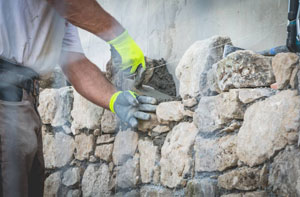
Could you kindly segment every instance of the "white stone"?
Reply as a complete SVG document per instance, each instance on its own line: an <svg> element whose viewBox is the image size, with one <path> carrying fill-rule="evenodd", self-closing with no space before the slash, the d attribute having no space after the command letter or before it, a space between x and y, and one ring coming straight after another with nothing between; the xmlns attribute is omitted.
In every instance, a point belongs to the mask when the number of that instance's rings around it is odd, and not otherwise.
<svg viewBox="0 0 300 197"><path fill-rule="evenodd" d="M182 101L184 106L187 107L194 107L198 102L196 98L190 98Z"/></svg>
<svg viewBox="0 0 300 197"><path fill-rule="evenodd" d="M95 152L95 156L100 158L100 159L104 160L108 162L110 162L112 158L113 144L103 144L105 145L98 146L96 147Z"/></svg>
<svg viewBox="0 0 300 197"><path fill-rule="evenodd" d="M58 191L61 185L61 180L60 175L61 177L61 172L56 172L50 175L50 176L46 178L44 185L44 197L49 197L58 196Z"/></svg>
<svg viewBox="0 0 300 197"><path fill-rule="evenodd" d="M214 37L194 43L185 53L178 65L176 69L176 76L180 82L179 91L180 96L184 99L186 99L190 96L192 97L196 97L200 95L205 96L209 96L210 92L207 86L207 79L206 81L207 72L212 66L215 63L222 59L223 52L225 44L231 44L230 38L226 37L214 36Z"/></svg>
<svg viewBox="0 0 300 197"><path fill-rule="evenodd" d="M154 128L153 129L152 131L158 133L164 133L170 131L170 127L168 126L162 125L158 125Z"/></svg>
<svg viewBox="0 0 300 197"><path fill-rule="evenodd" d="M80 169L77 167L73 168L69 168L65 173L64 171L62 182L65 186L70 186L74 185L80 181Z"/></svg>
<svg viewBox="0 0 300 197"><path fill-rule="evenodd" d="M75 158L82 161L83 160L88 159L90 154L93 150L94 142L94 136L92 135L86 135L83 133L79 134L81 135L76 135L75 137L75 141L76 151Z"/></svg>
<svg viewBox="0 0 300 197"><path fill-rule="evenodd" d="M198 132L197 128L191 123L183 122L178 125L174 127L172 131L168 133L163 146L161 150L161 158L160 162L161 166L161 182L164 186L168 186L169 188L173 188L180 185L183 178L187 175L191 173L191 170L193 161L191 153L191 149L193 146L196 136Z"/></svg>
<svg viewBox="0 0 300 197"><path fill-rule="evenodd" d="M102 114L103 114L103 108L100 107L92 103L84 98L78 93L74 90L74 99L73 108L71 113L73 120L71 129L72 129L73 134L75 134L76 130L83 129L83 128L92 129L96 129L100 127Z"/></svg>
<svg viewBox="0 0 300 197"><path fill-rule="evenodd" d="M262 163L273 156L275 152L285 147L288 142L288 134L292 132L297 132L300 126L300 97L298 96L296 91L286 90L288 91L283 91L263 101L255 103L247 109L244 122L238 134L237 154L240 160L251 166L257 165Z"/></svg>
<svg viewBox="0 0 300 197"><path fill-rule="evenodd" d="M105 110L101 120L101 131L104 133L115 133L117 128L117 118L116 114L115 114L108 110Z"/></svg>
<svg viewBox="0 0 300 197"><path fill-rule="evenodd" d="M157 107L156 112L157 118L160 123L167 123L170 121L179 121L183 118L185 113L183 104L179 101L170 101L172 102L168 102L160 103Z"/></svg>
<svg viewBox="0 0 300 197"><path fill-rule="evenodd" d="M270 89L266 88L258 88L254 89L240 89L238 90L239 94L239 100L244 103L247 104L252 102L258 99L271 96L273 93L274 92Z"/></svg>
<svg viewBox="0 0 300 197"><path fill-rule="evenodd" d="M103 144L110 143L114 142L115 138L115 137L110 136L112 135L106 134L104 135L102 135L97 138L96 144Z"/></svg>
<svg viewBox="0 0 300 197"><path fill-rule="evenodd" d="M55 138L52 134L44 133L43 140L43 148L45 164L45 167L50 169L60 167L62 167L66 165L72 160L74 151L75 149L75 144L73 138L70 136L64 134L60 132L55 134Z"/></svg>

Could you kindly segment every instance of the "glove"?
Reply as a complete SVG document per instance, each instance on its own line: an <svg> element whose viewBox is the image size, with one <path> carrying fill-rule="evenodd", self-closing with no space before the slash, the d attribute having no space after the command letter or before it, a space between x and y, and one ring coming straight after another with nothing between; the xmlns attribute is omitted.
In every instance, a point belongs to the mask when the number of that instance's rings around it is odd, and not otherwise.
<svg viewBox="0 0 300 197"><path fill-rule="evenodd" d="M130 126L134 128L138 126L138 121L137 119L145 120L149 120L151 118L150 114L144 112L155 112L156 110L156 105L155 105L157 102L155 98L144 96L139 96L135 93L131 91L120 91L113 94L113 95L110 100L110 110L118 116L123 123L127 123Z"/></svg>
<svg viewBox="0 0 300 197"><path fill-rule="evenodd" d="M113 40L112 40L108 42L111 46L112 54L113 59L118 57L114 54L118 54L117 55L120 60L121 61L118 61L120 64L121 69L124 70L129 69L131 74L135 73L137 69L140 65L145 69L146 69L146 67L144 55L142 51L132 38L128 33L126 30L125 32Z"/></svg>

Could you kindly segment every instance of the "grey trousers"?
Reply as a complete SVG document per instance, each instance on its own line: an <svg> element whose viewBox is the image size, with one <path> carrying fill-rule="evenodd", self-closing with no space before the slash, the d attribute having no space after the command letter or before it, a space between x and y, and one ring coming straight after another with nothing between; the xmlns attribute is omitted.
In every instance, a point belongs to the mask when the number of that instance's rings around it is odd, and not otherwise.
<svg viewBox="0 0 300 197"><path fill-rule="evenodd" d="M0 100L0 196L9 197L43 197L44 177L44 163L42 145L41 122L38 112L36 111L34 98L25 91L23 91L23 96L22 101L16 102L6 101Z"/></svg>

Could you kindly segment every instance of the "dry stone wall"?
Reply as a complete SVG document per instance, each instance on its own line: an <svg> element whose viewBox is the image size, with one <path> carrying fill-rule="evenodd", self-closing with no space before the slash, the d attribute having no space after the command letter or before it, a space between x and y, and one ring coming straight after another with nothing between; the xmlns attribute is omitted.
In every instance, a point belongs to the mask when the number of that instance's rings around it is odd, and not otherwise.
<svg viewBox="0 0 300 197"><path fill-rule="evenodd" d="M282 196L299 196L300 169L298 140L300 128L300 101L298 81L299 77L299 58L292 53L280 54L273 58L261 56L249 51L237 51L222 60L223 45L231 40L226 37L215 37L195 43L185 54L176 71L180 81L180 95L183 100L164 102L158 105L156 114L152 114L151 121L141 121L137 130L119 130L117 117L109 111L96 106L83 98L72 87L65 87L58 89L45 89L41 92L39 109L43 123L44 154L47 173L45 184L45 196L93 197L104 196L137 196L148 197L152 196L249 197ZM279 91L269 88L276 80Z"/></svg>

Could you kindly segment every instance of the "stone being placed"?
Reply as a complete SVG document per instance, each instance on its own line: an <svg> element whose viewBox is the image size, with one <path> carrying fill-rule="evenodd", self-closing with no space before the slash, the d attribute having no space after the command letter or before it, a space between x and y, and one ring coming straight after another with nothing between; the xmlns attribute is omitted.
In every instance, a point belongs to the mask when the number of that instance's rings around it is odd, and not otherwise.
<svg viewBox="0 0 300 197"><path fill-rule="evenodd" d="M270 168L269 185L276 196L300 196L300 186L299 188L300 180L300 153L299 148L293 147L294 146L290 147L287 147L284 151L280 153L274 158L274 162L271 164Z"/></svg>
<svg viewBox="0 0 300 197"><path fill-rule="evenodd" d="M105 110L101 120L101 131L104 133L115 133L117 128L117 118L116 114L115 114L108 110Z"/></svg>
<svg viewBox="0 0 300 197"><path fill-rule="evenodd" d="M204 197L216 197L220 196L218 187L217 186L217 181L207 178L199 180L192 180L188 182L186 187L185 190L185 196L190 196L197 197L195 196Z"/></svg>
<svg viewBox="0 0 300 197"><path fill-rule="evenodd" d="M156 126L159 124L157 118L158 117L154 114L152 114L150 112L151 117L150 120L139 120L138 129L140 131L141 131L145 132L150 131Z"/></svg>
<svg viewBox="0 0 300 197"><path fill-rule="evenodd" d="M115 165L119 165L122 164L128 160L128 159L133 157L136 151L138 143L138 135L136 132L129 130L125 130L127 131L119 131L116 137L114 142L113 155L113 161Z"/></svg>
<svg viewBox="0 0 300 197"><path fill-rule="evenodd" d="M103 108L100 107L92 103L84 98L78 93L74 90L74 97L73 108L71 113L73 120L71 129L72 129L73 134L76 134L76 130L87 128L85 129L96 129L100 127L102 114L103 114Z"/></svg>
<svg viewBox="0 0 300 197"><path fill-rule="evenodd" d="M235 189L247 191L256 189L260 187L264 188L265 186L266 188L267 180L267 176L265 172L263 172L267 169L263 168L264 169L252 168L243 167L238 169L237 169L227 172L223 174L218 177L218 186L219 186L228 190L232 190Z"/></svg>
<svg viewBox="0 0 300 197"><path fill-rule="evenodd" d="M88 159L90 154L93 150L94 142L94 136L92 135L87 135L83 133L79 134L81 135L76 135L75 138L75 143L76 151L75 158L82 161L83 160Z"/></svg>
<svg viewBox="0 0 300 197"><path fill-rule="evenodd" d="M226 123L230 123L233 120L242 120L244 115L243 104L239 101L238 96L238 92L234 91L229 91L231 92L221 94L216 96L202 97L194 114L194 123L198 128L200 132L206 133L210 133L222 128Z"/></svg>
<svg viewBox="0 0 300 197"><path fill-rule="evenodd" d="M70 186L74 185L80 181L80 169L77 167L73 167L75 168L70 168L66 171L63 173L63 177L62 182L65 186Z"/></svg>
<svg viewBox="0 0 300 197"><path fill-rule="evenodd" d="M238 158L236 152L236 141L237 137L233 135L234 136L227 136L217 139L206 139L199 136L196 139L194 147L195 153L195 170L196 172L219 171L223 171L231 167L237 166Z"/></svg>
<svg viewBox="0 0 300 197"><path fill-rule="evenodd" d="M70 114L72 107L73 99L73 95L72 93L73 91L71 87L63 87L65 88L57 89L46 89L41 92L39 98L39 102L40 104L38 108L43 124L50 124L55 127L63 126L64 125L69 122L71 122L71 118Z"/></svg>
<svg viewBox="0 0 300 197"><path fill-rule="evenodd" d="M179 121L183 119L183 118L187 113L184 109L184 105L179 101L173 101L169 102L165 102L161 103L157 106L156 112L157 118L160 123L166 124L171 121Z"/></svg>
<svg viewBox="0 0 300 197"><path fill-rule="evenodd" d="M297 54L293 53L279 53L273 58L272 65L273 71L275 76L276 82L278 89L282 89L286 87L289 85L291 80L295 80L293 79L291 79L293 71L295 70L298 71L299 61L299 57ZM293 78L295 78L296 77L294 73Z"/></svg>
<svg viewBox="0 0 300 197"><path fill-rule="evenodd" d="M149 183L153 180L153 176L156 168L156 162L160 161L159 160L157 152L158 151L158 147L153 145L153 142L150 140L145 139L147 140L139 140L138 147L139 152L140 156L140 169L141 179L142 183Z"/></svg>
<svg viewBox="0 0 300 197"><path fill-rule="evenodd" d="M174 127L172 131L168 133L162 148L161 151L161 158L160 162L161 168L161 181L162 185L172 188L182 185L184 178L192 174L192 166L193 160L191 151L194 144L195 138L199 130L191 123L183 122L178 125Z"/></svg>
<svg viewBox="0 0 300 197"><path fill-rule="evenodd" d="M288 135L294 132L298 132L300 125L300 96L297 95L297 91L285 90L263 101L255 103L248 108L245 114L245 118L243 124L238 133L237 154L240 160L250 166L261 164L274 155L279 150L285 147L289 141Z"/></svg>
<svg viewBox="0 0 300 197"><path fill-rule="evenodd" d="M44 197L49 197L58 196L58 192L61 185L61 172L56 172L50 175L50 176L46 178L44 185Z"/></svg>
<svg viewBox="0 0 300 197"><path fill-rule="evenodd" d="M110 177L109 169L107 165L103 164L99 166L94 164L90 164L87 168L84 173L82 180L82 191L83 197L96 197L100 196L103 197L107 197L111 196L111 193L109 189Z"/></svg>
<svg viewBox="0 0 300 197"><path fill-rule="evenodd" d="M44 133L43 138L43 148L45 164L45 167L49 169L57 168L62 167L66 165L72 160L74 151L75 149L75 143L72 137L64 134L60 132L55 134L55 136L52 135L47 133Z"/></svg>
<svg viewBox="0 0 300 197"><path fill-rule="evenodd" d="M95 150L95 156L99 158L108 162L110 162L112 158L113 146L113 144L106 144L98 146L97 146Z"/></svg>
<svg viewBox="0 0 300 197"><path fill-rule="evenodd" d="M212 94L207 84L207 72L212 66L214 64L221 60L223 55L224 47L225 44L230 44L231 42L230 38L226 37L214 36L214 37L194 43L185 53L178 65L176 69L176 76L180 82L179 91L180 96L184 99L191 97L204 96L208 96Z"/></svg>
<svg viewBox="0 0 300 197"><path fill-rule="evenodd" d="M211 71L212 75L212 79L210 79L212 89L220 93L226 91L230 89L251 88L264 87L268 87L275 82L275 78L272 69L272 59L269 57L263 56L253 52L245 50L246 51L238 51L231 54L225 58L214 65Z"/></svg>

